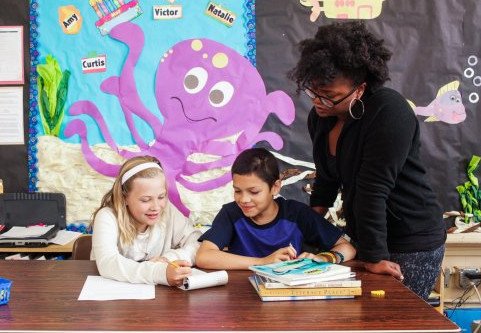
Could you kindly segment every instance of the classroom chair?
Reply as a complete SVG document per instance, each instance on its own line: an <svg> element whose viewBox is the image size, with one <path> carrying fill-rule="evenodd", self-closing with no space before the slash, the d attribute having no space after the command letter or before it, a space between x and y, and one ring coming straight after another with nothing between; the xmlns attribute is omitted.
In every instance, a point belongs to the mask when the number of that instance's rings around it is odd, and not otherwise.
<svg viewBox="0 0 481 333"><path fill-rule="evenodd" d="M90 260L90 255L92 244L92 236L90 235L83 235L76 239L73 245L72 254L71 259L76 260Z"/></svg>

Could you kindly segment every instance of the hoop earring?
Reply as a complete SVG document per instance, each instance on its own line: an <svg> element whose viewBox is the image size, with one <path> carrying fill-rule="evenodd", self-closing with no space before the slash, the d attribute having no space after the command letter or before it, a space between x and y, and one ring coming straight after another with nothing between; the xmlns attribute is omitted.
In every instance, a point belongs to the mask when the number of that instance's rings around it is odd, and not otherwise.
<svg viewBox="0 0 481 333"><path fill-rule="evenodd" d="M361 119L364 114L365 110L364 108L364 104L362 100L357 98L355 98L351 100L349 104L349 113L352 118L356 120L357 120ZM359 101L361 103L362 107L362 113L357 117L354 116L352 112L353 101Z"/></svg>

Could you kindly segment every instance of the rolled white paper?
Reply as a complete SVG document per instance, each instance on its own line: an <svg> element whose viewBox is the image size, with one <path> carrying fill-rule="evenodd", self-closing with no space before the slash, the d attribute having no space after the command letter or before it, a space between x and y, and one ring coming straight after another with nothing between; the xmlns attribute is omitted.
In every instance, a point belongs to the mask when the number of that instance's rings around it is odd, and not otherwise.
<svg viewBox="0 0 481 333"><path fill-rule="evenodd" d="M184 279L184 284L178 288L185 290L190 290L211 287L215 286L219 286L227 284L228 280L228 275L225 270L212 272L208 273L197 269L193 269L192 275Z"/></svg>

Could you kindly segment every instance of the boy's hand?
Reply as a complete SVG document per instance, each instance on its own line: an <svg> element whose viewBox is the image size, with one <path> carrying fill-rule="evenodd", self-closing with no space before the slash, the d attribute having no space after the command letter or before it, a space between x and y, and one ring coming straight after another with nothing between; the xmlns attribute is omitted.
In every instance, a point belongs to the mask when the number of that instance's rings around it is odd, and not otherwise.
<svg viewBox="0 0 481 333"><path fill-rule="evenodd" d="M176 260L178 261L171 262L167 264L166 275L167 281L170 286L182 286L184 278L190 276L192 272L191 267L191 263L183 260Z"/></svg>
<svg viewBox="0 0 481 333"><path fill-rule="evenodd" d="M292 245L289 245L289 246L282 248L279 249L274 252L268 256L263 258L263 264L267 264L284 261L295 259L297 257L297 253L295 249Z"/></svg>

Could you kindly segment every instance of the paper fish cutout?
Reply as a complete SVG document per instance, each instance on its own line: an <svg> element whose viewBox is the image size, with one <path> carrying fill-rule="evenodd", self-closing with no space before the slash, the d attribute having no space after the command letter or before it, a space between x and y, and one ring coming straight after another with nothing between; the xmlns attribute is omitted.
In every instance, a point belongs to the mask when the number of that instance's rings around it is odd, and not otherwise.
<svg viewBox="0 0 481 333"><path fill-rule="evenodd" d="M429 117L423 121L430 122L441 121L450 124L456 124L462 122L466 119L466 114L464 105L462 103L461 95L458 89L459 85L459 81L452 81L439 89L436 98L426 107L417 106L412 102L408 100L416 115Z"/></svg>
<svg viewBox="0 0 481 333"><path fill-rule="evenodd" d="M324 12L327 18L336 19L373 19L377 17L381 14L383 0L322 0L300 0L301 5L308 7L312 7L311 10L310 21L315 22L319 17L321 12Z"/></svg>

